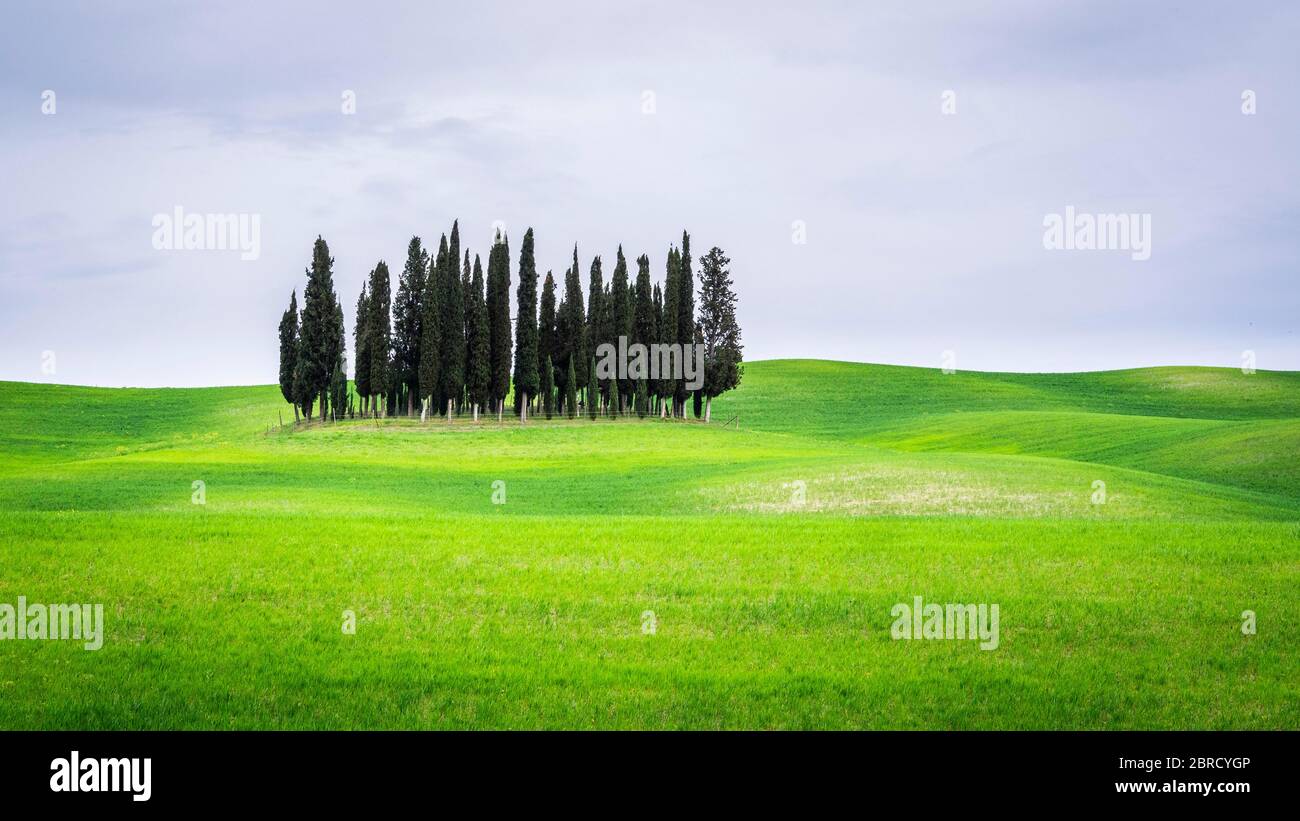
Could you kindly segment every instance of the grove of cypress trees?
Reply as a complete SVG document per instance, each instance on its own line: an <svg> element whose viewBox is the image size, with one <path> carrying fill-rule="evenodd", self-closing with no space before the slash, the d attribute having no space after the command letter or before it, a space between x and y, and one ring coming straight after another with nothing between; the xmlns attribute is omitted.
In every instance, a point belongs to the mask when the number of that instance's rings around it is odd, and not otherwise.
<svg viewBox="0 0 1300 821"><path fill-rule="evenodd" d="M369 309L367 323L367 346L370 356L370 387L372 399L372 413L379 417L381 404L387 409L386 401L392 394L392 379L390 371L391 327L390 311L391 307L390 276L387 264L381 260L370 274L369 287Z"/></svg>
<svg viewBox="0 0 1300 821"><path fill-rule="evenodd" d="M516 297L517 307L516 330L517 340L514 375L515 407L522 420L526 421L528 399L536 396L540 387L540 378L538 362L539 346L537 315L537 276L534 257L534 233L530 227L525 234L521 248L519 266L519 283Z"/></svg>
<svg viewBox="0 0 1300 821"><path fill-rule="evenodd" d="M286 402L293 404L295 413L295 423L298 419L299 404L294 384L299 342L299 320L295 288L291 295L291 300L288 307L282 316L279 326L279 346L280 350L279 371L279 383L282 395Z"/></svg>
<svg viewBox="0 0 1300 821"><path fill-rule="evenodd" d="M419 237L414 235L409 242L406 263L399 277L399 285L393 300L393 340L394 356L400 371L393 376L401 384L406 395L406 414L412 414L415 400L420 395L419 374L422 311L421 306L428 266L428 254L423 248Z"/></svg>
<svg viewBox="0 0 1300 821"><path fill-rule="evenodd" d="M468 339L467 384L469 401L473 409L474 420L477 422L479 407L487 407L492 400L491 389L490 333L486 300L484 274L479 258L476 254L472 271L470 293L470 303L467 307L467 335Z"/></svg>

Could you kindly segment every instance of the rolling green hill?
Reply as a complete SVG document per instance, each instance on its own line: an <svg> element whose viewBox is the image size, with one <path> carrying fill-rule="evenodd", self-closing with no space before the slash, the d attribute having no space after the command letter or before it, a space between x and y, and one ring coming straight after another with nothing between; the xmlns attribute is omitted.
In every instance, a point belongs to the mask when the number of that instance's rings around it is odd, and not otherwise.
<svg viewBox="0 0 1300 821"><path fill-rule="evenodd" d="M1053 375L971 373L819 361L750 362L741 388L715 401L713 425L649 420L534 420L530 425L390 419L279 427L287 408L275 387L117 390L0 382L0 601L104 602L107 622L104 649L89 653L74 642L0 641L0 728L720 727L1231 728L1300 726L1300 600L1300 374L1186 367ZM1002 643L992 652L961 641L891 641L891 607L917 594L929 601L999 603ZM1258 635L1241 634L1242 611L1258 613ZM340 631L343 610L357 613L356 635Z"/></svg>

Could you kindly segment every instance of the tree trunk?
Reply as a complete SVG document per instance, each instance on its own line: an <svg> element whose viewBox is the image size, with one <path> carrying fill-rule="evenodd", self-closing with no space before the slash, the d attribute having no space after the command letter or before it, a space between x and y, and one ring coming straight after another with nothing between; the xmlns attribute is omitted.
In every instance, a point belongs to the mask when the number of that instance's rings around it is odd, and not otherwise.
<svg viewBox="0 0 1300 821"><path fill-rule="evenodd" d="M500 399L498 402L498 422L500 425L503 421L503 413L504 399Z"/></svg>
<svg viewBox="0 0 1300 821"><path fill-rule="evenodd" d="M407 391L407 416L414 416L414 399L412 391Z"/></svg>
<svg viewBox="0 0 1300 821"><path fill-rule="evenodd" d="M472 420L475 424L478 422L479 403L475 402L472 406Z"/></svg>
<svg viewBox="0 0 1300 821"><path fill-rule="evenodd" d="M521 424L526 424L527 420L529 405L529 396L524 392L520 406L520 420Z"/></svg>
<svg viewBox="0 0 1300 821"><path fill-rule="evenodd" d="M705 409L704 420L707 424L710 420L711 416L711 403L712 397L706 397L705 404Z"/></svg>
<svg viewBox="0 0 1300 821"><path fill-rule="evenodd" d="M453 420L453 400L450 398L448 398L447 403L447 418L448 424L451 424Z"/></svg>
<svg viewBox="0 0 1300 821"><path fill-rule="evenodd" d="M297 424L299 420L299 408L297 404L294 404L295 416L295 424Z"/></svg>

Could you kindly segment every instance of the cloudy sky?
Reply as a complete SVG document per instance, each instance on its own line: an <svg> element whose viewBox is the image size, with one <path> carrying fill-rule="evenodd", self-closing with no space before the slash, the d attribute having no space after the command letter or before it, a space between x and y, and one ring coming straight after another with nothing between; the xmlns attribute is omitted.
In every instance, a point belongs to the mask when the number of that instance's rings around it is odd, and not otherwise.
<svg viewBox="0 0 1300 821"><path fill-rule="evenodd" d="M335 279L349 315L365 275L381 257L397 273L413 233L433 242L459 217L463 244L486 257L493 222L505 223L515 252L526 226L535 228L539 269L563 273L576 241L585 277L592 255L647 254L661 279L667 247L689 228L696 257L715 244L731 256L748 359L813 357L934 366L951 350L960 369L1054 371L1174 364L1240 365L1243 350L1254 350L1260 369L1300 369L1300 47L1300 8L1292 3L717 3L316 3L5 3L0 37L0 379L145 386L270 383L277 378L276 324L293 288L301 288L314 237L324 235L336 260ZM186 212L258 215L260 256L242 261L238 250L156 250L153 217L180 207ZM1137 262L1129 250L1047 250L1043 220L1070 207L1079 213L1150 215L1150 259ZM355 114L342 113L345 90L355 94Z"/></svg>

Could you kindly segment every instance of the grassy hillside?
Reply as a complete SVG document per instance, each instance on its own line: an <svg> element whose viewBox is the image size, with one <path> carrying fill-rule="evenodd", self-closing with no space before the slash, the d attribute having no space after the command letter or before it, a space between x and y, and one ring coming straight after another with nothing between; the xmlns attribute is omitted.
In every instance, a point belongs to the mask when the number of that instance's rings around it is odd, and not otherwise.
<svg viewBox="0 0 1300 821"><path fill-rule="evenodd" d="M1125 727L1300 727L1295 656L1300 647L1300 374L1176 368L1061 375L980 374L815 361L749 363L742 388L715 402L715 420L738 418L738 428L654 420L419 423L402 419L276 429L284 405L275 387L120 390L0 383L0 601L104 602L108 627L103 650L89 653L73 642L0 641L0 728L340 727ZM959 641L892 641L890 607L917 594L932 602L996 602L1001 608L1001 643L993 652ZM1240 613L1258 612L1259 634L1242 636ZM356 636L339 630L344 609L358 614ZM193 482L204 482L206 504L192 504ZM1094 504L1095 482L1105 482L1105 504Z"/></svg>

